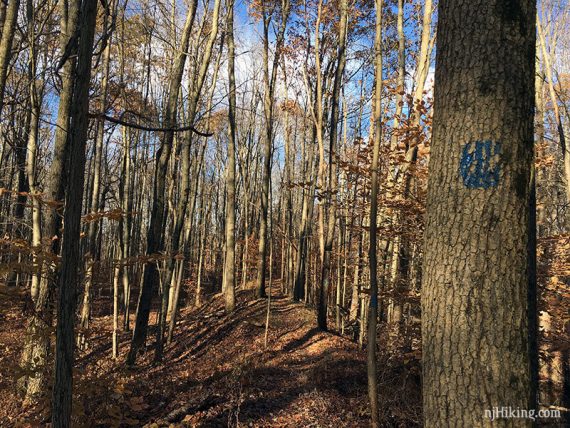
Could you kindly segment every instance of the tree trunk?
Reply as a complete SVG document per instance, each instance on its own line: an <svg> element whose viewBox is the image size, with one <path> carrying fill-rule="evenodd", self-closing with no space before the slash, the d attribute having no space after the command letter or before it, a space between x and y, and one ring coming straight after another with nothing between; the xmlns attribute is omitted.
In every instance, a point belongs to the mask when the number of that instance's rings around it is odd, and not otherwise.
<svg viewBox="0 0 570 428"><path fill-rule="evenodd" d="M37 67L37 47L35 41L35 29L33 24L29 24L27 35L30 48L30 58L28 71L30 98L31 117L27 145L26 172L31 198L30 197L32 216L32 245L37 251L41 251L41 204L38 197L37 174L38 142L41 108L44 90L38 83L36 79ZM36 345L45 341L39 338L33 339L32 331L37 317L32 316L28 324L27 328L22 357L22 365L32 365L35 357L32 353L34 348L40 355L37 368L44 370L41 366L44 361L44 347ZM32 302L35 306L38 298L41 277L42 261L34 254L32 258L33 267L30 290ZM18 388L22 393L29 389L34 391L30 395L30 400L39 390L39 383L32 388L28 385L32 378L24 376L18 380ZM26 16L29 23L33 23L33 5L32 0L26 0ZM46 73L42 71L40 76L42 80ZM29 401L26 393L25 404ZM37 377L42 378L42 372Z"/></svg>
<svg viewBox="0 0 570 428"><path fill-rule="evenodd" d="M412 99L411 120L411 126L419 130L422 116L416 111L423 100L426 81L431 61L431 56L435 36L431 36L431 29L433 10L433 0L425 0L422 23L422 29L415 81L415 87ZM391 189L398 184L403 184L402 194L401 198L405 200L409 199L414 176L410 170L417 160L419 141L411 141L408 145L403 164L397 174L390 174L387 187ZM411 244L406 237L397 236L391 244L391 255L392 259L390 281L394 288L399 283L408 283L407 278L402 277L407 273L402 268L406 262L405 258L410 251ZM396 215L396 223L403 220ZM399 57L406 55L400 51ZM392 144L398 142L392 140ZM392 298L391 305L394 303ZM401 39L402 35L399 29Z"/></svg>
<svg viewBox="0 0 570 428"><path fill-rule="evenodd" d="M64 187L67 180L67 162L68 154L71 110L76 62L76 58L72 56L65 59L63 64L62 77L62 88L59 98L58 115L56 125L53 158L50 168L48 183L44 191L44 200L52 202L46 214L45 229L45 236L50 238L48 254L55 256L59 254ZM28 323L26 330L26 343L22 358L22 366L29 367L34 372L34 376L27 379L25 402L34 401L45 388L46 381L45 377L48 367L47 358L50 342L50 330L52 326L52 315L50 309L57 280L58 268L52 263L44 262L40 268L42 272L36 299L34 303L35 310ZM59 42L62 53L76 31L80 5L77 1L70 3L64 0L61 4L61 33Z"/></svg>
<svg viewBox="0 0 570 428"><path fill-rule="evenodd" d="M171 282L175 266L174 253L178 252L184 224L184 220L189 199L190 189L190 160L191 152L192 134L190 133L187 139L183 139L182 160L182 174L181 193L180 200L176 208L171 235L170 253L168 256L167 267L163 290L155 353L155 360L160 362L162 358L164 336L166 329L166 320L167 316ZM212 23L197 75L195 84L190 95L188 110L188 123L194 123L200 97L210 62L213 46L216 40L218 31L218 19L221 2L221 0L215 0L212 16ZM213 87L215 87L217 73L217 69L214 73L214 78Z"/></svg>
<svg viewBox="0 0 570 428"><path fill-rule="evenodd" d="M94 270L98 260L97 238L99 227L99 220L94 220L89 223L88 228L88 243L87 272L80 321L80 340L79 344L81 347L85 346L85 338L84 333L89 327L89 323L91 312L90 306L91 302L91 290L93 279ZM105 129L105 119L99 119L97 125L97 129L94 148L94 154L93 161L94 165L93 172L93 185L88 208L91 213L99 211L100 199L101 167ZM101 102L99 109L102 114L106 114L106 107L108 80L110 60L110 52L112 32L112 26L107 22L105 22L105 33L108 40L102 55ZM106 14L105 21L109 19Z"/></svg>
<svg viewBox="0 0 570 428"><path fill-rule="evenodd" d="M74 328L77 285L79 281L79 260L82 205L84 181L85 149L87 136L90 80L91 74L91 61L97 11L97 0L76 0L74 7L81 8L81 26L77 30L79 38L78 44L76 73L72 78L75 83L73 92L69 141L70 152L67 167L69 178L66 186L64 219L65 225L63 240L57 317L55 361L55 376L52 401L52 423L55 428L65 428L71 426L72 395L74 352Z"/></svg>
<svg viewBox="0 0 570 428"><path fill-rule="evenodd" d="M119 279L121 272L120 262L115 261L115 266L113 270L113 320L112 343L112 358L116 359L118 355L119 342L118 338L119 330L119 324L118 320L119 312ZM120 251L116 251L117 254L120 254ZM123 269L127 269L124 266Z"/></svg>
<svg viewBox="0 0 570 428"><path fill-rule="evenodd" d="M382 14L383 0L376 0L375 7L376 13L374 50L375 54L374 65L375 72L374 111L373 115L374 123L374 134L373 157L371 167L371 192L369 238L370 287L370 295L368 317L367 367L368 381L368 393L370 402L371 424L373 428L379 428L379 417L377 377L377 366L376 355L378 304L377 253L377 223L378 191L379 185L378 181L379 155L382 135L381 108L382 76Z"/></svg>
<svg viewBox="0 0 570 428"><path fill-rule="evenodd" d="M344 71L346 60L346 46L348 11L348 0L341 0L339 5L340 9L339 34L339 45L337 51L337 64L335 71L331 102L330 132L329 139L328 180L327 202L328 212L328 222L327 235L324 249L325 253L322 269L322 285L321 289L324 293L323 299L326 300L330 290L331 265L332 250L335 230L336 218L336 204L333 200L333 193L335 193L337 185L337 176L334 165L337 162L334 159L337 143L340 102L340 91L343 81ZM320 324L326 329L326 307L323 308L319 305L324 312L324 325L322 320Z"/></svg>
<svg viewBox="0 0 570 428"><path fill-rule="evenodd" d="M356 262L354 266L352 289L351 302L349 312L349 322L354 323L357 321L361 297L360 294L360 283L361 269L360 269L363 252L363 247L364 233L359 230L358 233L358 249L356 257Z"/></svg>
<svg viewBox="0 0 570 428"><path fill-rule="evenodd" d="M5 89L7 78L9 64L11 59L12 49L12 45L18 14L20 4L20 0L9 0L8 4L5 9L6 13L2 29L2 33L0 39L0 114L3 112Z"/></svg>
<svg viewBox="0 0 570 428"><path fill-rule="evenodd" d="M166 176L174 138L174 133L167 130L162 140L161 145L156 155L156 161L152 208L147 236L147 255L154 256L163 251L164 245ZM143 274L143 282L140 291L135 322L131 344L126 363L130 365L134 365L139 350L146 340L151 301L154 287L159 283L159 274L156 262L145 263ZM191 32L193 25L198 0L192 0L188 10L179 53L175 59L169 84L167 104L164 117L164 128L168 129L173 128L176 122L178 99Z"/></svg>
<svg viewBox="0 0 570 428"><path fill-rule="evenodd" d="M569 204L570 202L570 155L567 149L563 124L561 115L559 110L558 101L554 87L552 67L550 56L546 49L546 43L543 29L540 21L537 15L537 24L540 47L544 64L545 75L548 81L548 88L550 98L554 112L562 155L564 173L566 184L566 199Z"/></svg>
<svg viewBox="0 0 570 428"><path fill-rule="evenodd" d="M133 204L132 200L131 173L131 164L130 143L129 136L125 127L123 129L123 164L121 192L120 196L121 202L121 207L123 214L119 221L120 244L120 255L122 260L128 258L130 253L131 229L132 222L131 220ZM131 288L129 280L129 266L125 264L122 269L123 306L124 312L123 329L127 332L130 328L130 292Z"/></svg>
<svg viewBox="0 0 570 428"><path fill-rule="evenodd" d="M536 403L533 369L535 324L534 288L534 209L531 205L532 192L534 79L535 65L535 2L531 0L505 2L449 0L438 4L438 49L435 78L433 134L429 172L422 293L423 389L425 426L494 426L484 413L500 406L534 410ZM531 422L509 419L501 426L530 426Z"/></svg>
<svg viewBox="0 0 570 428"><path fill-rule="evenodd" d="M290 0L281 0L281 20L276 37L276 44L271 69L269 63L269 31L271 20L271 12L266 9L265 2L263 8L263 17L264 45L263 49L264 97L264 109L265 127L263 153L263 175L260 204L261 212L257 269L256 292L257 297L266 297L265 284L267 240L269 193L273 146L273 139L274 93L281 50L284 40L286 27L290 9Z"/></svg>
<svg viewBox="0 0 570 428"><path fill-rule="evenodd" d="M327 282L324 275L328 275L328 267L330 256L330 252L326 249L327 238L325 228L328 202L330 201L327 190L327 169L325 161L323 110L323 76L321 64L321 26L323 6L323 0L319 0L315 26L314 46L315 66L315 108L313 111L313 118L315 123L316 133L316 138L319 149L319 164L317 186L319 192L325 196L320 198L318 208L319 217L318 221L319 231L319 250L321 261L321 281L316 283L317 289L317 327L323 331L327 331L327 292L325 285Z"/></svg>
<svg viewBox="0 0 570 428"><path fill-rule="evenodd" d="M398 34L398 60L397 91L395 99L395 112L390 148L392 152L397 151L398 139L397 131L400 125L400 118L403 108L403 97L405 89L405 53L405 37L403 21L404 21L404 0L398 0L397 30ZM388 252L391 252L391 262L389 279L388 283L393 294L390 300L390 306L394 309L392 313L397 312L401 306L401 304L394 295L399 283L399 278L398 274L401 263L400 249L401 237L396 235L391 241L386 241L384 259L388 260ZM386 193L388 198L393 198L395 189L395 178L397 175L397 162L394 162L389 170L386 182ZM401 222L401 213L394 213L391 221L395 223ZM424 29L426 36L422 36L427 42L430 30L430 26L424 22ZM388 322L393 324L396 320L395 317L389 315ZM431 25L431 5L430 12L426 17ZM380 222L383 222L386 213L382 211ZM397 322L395 326L397 335L399 328ZM423 92L419 94L423 97ZM387 346L391 346L390 342Z"/></svg>
<svg viewBox="0 0 570 428"><path fill-rule="evenodd" d="M235 108L236 110L236 89L234 65L235 59L234 28L233 29L234 17L234 0L228 0L228 7L227 29L228 43L228 57L229 105L228 115L229 125L229 131L227 153L227 168L226 185L227 191L226 214L226 249L224 275L224 279L225 283L223 287L225 298L225 304L226 312L232 312L235 308L235 209L235 196L236 166L235 161L236 127Z"/></svg>
<svg viewBox="0 0 570 428"><path fill-rule="evenodd" d="M313 147L316 136L316 128L313 122L312 131L312 135L309 142L309 146L305 169L305 181L310 183L307 189L303 190L300 230L298 242L298 247L296 256L294 282L293 291L293 300L300 301L307 298L305 291L305 282L307 278L308 241L311 228L311 224L314 202L314 197L316 184L315 175L315 168L316 158Z"/></svg>
<svg viewBox="0 0 570 428"><path fill-rule="evenodd" d="M41 245L41 211L40 202L34 195L38 194L36 171L36 166L38 143L38 138L43 90L39 88L35 80L36 70L36 61L35 52L31 53L29 74L30 78L30 96L31 118L29 134L28 133L27 149L26 172L28 182L28 186L31 194L32 224L32 246L39 249ZM31 288L31 292L32 302L36 301L39 289L41 264L34 255L33 262L35 271L32 273ZM34 49L31 43L31 49Z"/></svg>

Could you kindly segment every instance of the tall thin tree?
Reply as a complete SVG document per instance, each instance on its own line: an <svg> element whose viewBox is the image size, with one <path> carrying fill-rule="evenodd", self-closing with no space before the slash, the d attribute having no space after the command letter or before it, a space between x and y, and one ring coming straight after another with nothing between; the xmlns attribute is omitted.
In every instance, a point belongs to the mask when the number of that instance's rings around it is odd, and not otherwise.
<svg viewBox="0 0 570 428"><path fill-rule="evenodd" d="M374 108L373 112L374 126L374 134L373 155L371 167L371 189L369 238L370 295L368 315L368 336L367 353L368 393L369 395L372 427L379 428L379 415L377 381L377 367L376 354L377 332L378 302L377 243L377 217L379 176L378 172L379 164L379 156L382 136L381 105L382 81L382 16L383 0L375 0L375 7L376 11L375 26L374 61L375 78L374 91Z"/></svg>
<svg viewBox="0 0 570 428"><path fill-rule="evenodd" d="M236 103L235 60L234 25L234 0L228 0L228 7L227 28L228 46L228 75L229 91L228 96L229 100L228 117L229 125L227 155L226 187L227 191L226 212L226 222L225 227L226 239L225 246L226 252L225 256L224 279L225 283L223 287L225 298L225 307L227 312L232 312L235 307L235 224L236 212L235 202L236 162L235 155L236 133L236 119L235 115Z"/></svg>
<svg viewBox="0 0 570 428"><path fill-rule="evenodd" d="M269 191L270 183L274 133L274 97L279 61L285 37L285 32L290 10L290 0L280 0L280 21L277 32L273 60L270 65L269 57L270 53L270 32L272 16L277 8L273 5L273 11L269 2L262 2L263 36L263 74L264 88L263 101L265 125L263 140L263 174L260 205L261 209L257 268L256 291L257 297L266 297L265 283L267 248L267 242Z"/></svg>
<svg viewBox="0 0 570 428"><path fill-rule="evenodd" d="M166 176L174 139L174 133L171 129L175 127L178 108L178 100L191 33L196 13L197 0L192 0L188 10L182 36L180 49L174 61L169 81L168 98L164 115L164 128L168 129L163 136L160 147L156 155L155 179L154 183L152 208L147 235L147 254L154 257L164 249L165 198L166 188ZM145 264L143 274L143 281L139 296L135 324L129 352L127 358L127 365L134 365L137 354L146 339L153 288L158 284L159 276L157 262L150 262Z"/></svg>
<svg viewBox="0 0 570 428"><path fill-rule="evenodd" d="M4 100L5 90L8 73L8 68L12 55L12 46L18 15L20 3L20 0L10 0L6 8L6 13L0 38L0 114L2 111L5 103Z"/></svg>

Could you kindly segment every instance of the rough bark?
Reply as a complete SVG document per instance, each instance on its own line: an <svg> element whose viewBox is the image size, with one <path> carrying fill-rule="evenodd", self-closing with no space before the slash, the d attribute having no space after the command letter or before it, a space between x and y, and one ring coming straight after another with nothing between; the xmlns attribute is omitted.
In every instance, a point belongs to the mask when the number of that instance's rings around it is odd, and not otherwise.
<svg viewBox="0 0 570 428"><path fill-rule="evenodd" d="M525 409L535 408L536 398L533 392L533 307L533 217L530 210L531 168L533 161L533 126L535 47L535 2L531 0L500 2L489 0L469 1L450 0L439 2L438 25L438 53L436 65L433 134L429 172L422 295L423 391L425 426L492 426L492 422L483 413L499 405ZM529 426L530 422L511 419L501 421L501 426Z"/></svg>

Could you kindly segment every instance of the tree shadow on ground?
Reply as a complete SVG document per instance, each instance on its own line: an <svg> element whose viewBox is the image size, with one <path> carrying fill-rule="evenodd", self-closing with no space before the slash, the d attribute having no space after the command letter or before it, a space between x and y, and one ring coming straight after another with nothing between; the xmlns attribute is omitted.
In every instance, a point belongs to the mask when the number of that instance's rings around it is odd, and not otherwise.
<svg viewBox="0 0 570 428"><path fill-rule="evenodd" d="M251 300L250 290L239 291L235 313L225 315L222 296L214 296L198 308L182 308L176 328L174 341L165 348L164 363L153 363L154 335L149 329L148 344L134 369L126 369L122 361L111 365L97 380L107 391L99 394L104 397L87 404L98 419L104 416L109 403L114 403L113 392L119 380L129 397L144 399L145 408L131 407L128 398L117 399L125 417L135 418L142 423L158 421L160 426L182 421L189 426L209 427L235 425L236 420L247 426L319 426L352 427L369 426L366 392L366 355L356 344L336 334L322 332L314 327L314 313L303 305L281 296L272 296L268 347L264 347L264 336L267 299ZM85 369L110 351L109 342L100 336L91 352L78 362ZM379 378L396 379L399 375L385 361L378 364L382 371L389 370L391 375L381 374ZM396 410L385 415L386 426L399 426L389 421L398 419ZM128 347L128 332L122 337L122 358ZM419 390L419 383L410 382L409 388ZM420 402L416 397L410 397L410 403ZM394 395L402 402L402 393ZM405 426L415 426L407 421Z"/></svg>

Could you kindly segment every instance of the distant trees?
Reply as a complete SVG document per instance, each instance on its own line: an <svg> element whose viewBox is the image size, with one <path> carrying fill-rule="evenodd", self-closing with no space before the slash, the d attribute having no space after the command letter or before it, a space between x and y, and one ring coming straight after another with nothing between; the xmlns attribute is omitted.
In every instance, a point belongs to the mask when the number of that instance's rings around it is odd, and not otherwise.
<svg viewBox="0 0 570 428"><path fill-rule="evenodd" d="M266 269L267 263L268 216L269 192L271 176L274 132L274 125L275 93L278 69L282 52L291 5L289 0L281 0L279 5L264 1L256 7L261 15L263 31L263 109L265 132L263 136L263 177L261 185L259 243L257 266L256 293L258 297L266 297L265 284ZM275 49L272 60L270 60L270 29L277 11L279 12L279 20L277 26Z"/></svg>
<svg viewBox="0 0 570 428"><path fill-rule="evenodd" d="M552 62L551 58L552 53L547 51L546 40L542 23L537 17L537 25L538 43L544 64L544 72L547 82L548 92L552 107L561 150L564 175L566 183L566 195L567 201L570 201L570 155L569 155L562 115L560 111L559 102L554 85L554 80Z"/></svg>
<svg viewBox="0 0 570 428"><path fill-rule="evenodd" d="M174 141L174 132L169 129L176 127L178 106L178 98L184 70L191 33L193 27L197 5L197 0L193 0L188 10L183 30L179 53L175 57L170 75L168 87L168 98L164 113L163 126L166 130L159 149L156 154L156 161L153 194L153 201L147 236L147 254L151 257L157 257L164 248L164 235L166 196L166 178L172 149ZM141 286L131 345L127 359L127 364L134 364L139 350L146 338L148 325L148 320L153 290L159 279L157 261L152 260L144 265L143 281Z"/></svg>
<svg viewBox="0 0 570 428"><path fill-rule="evenodd" d="M480 426L485 411L499 406L527 409L536 408L536 304L534 195L533 162L533 122L535 55L535 1L499 2L482 1L448 1L439 3L433 132L428 187L422 293L423 384L424 422L426 426Z"/></svg>

